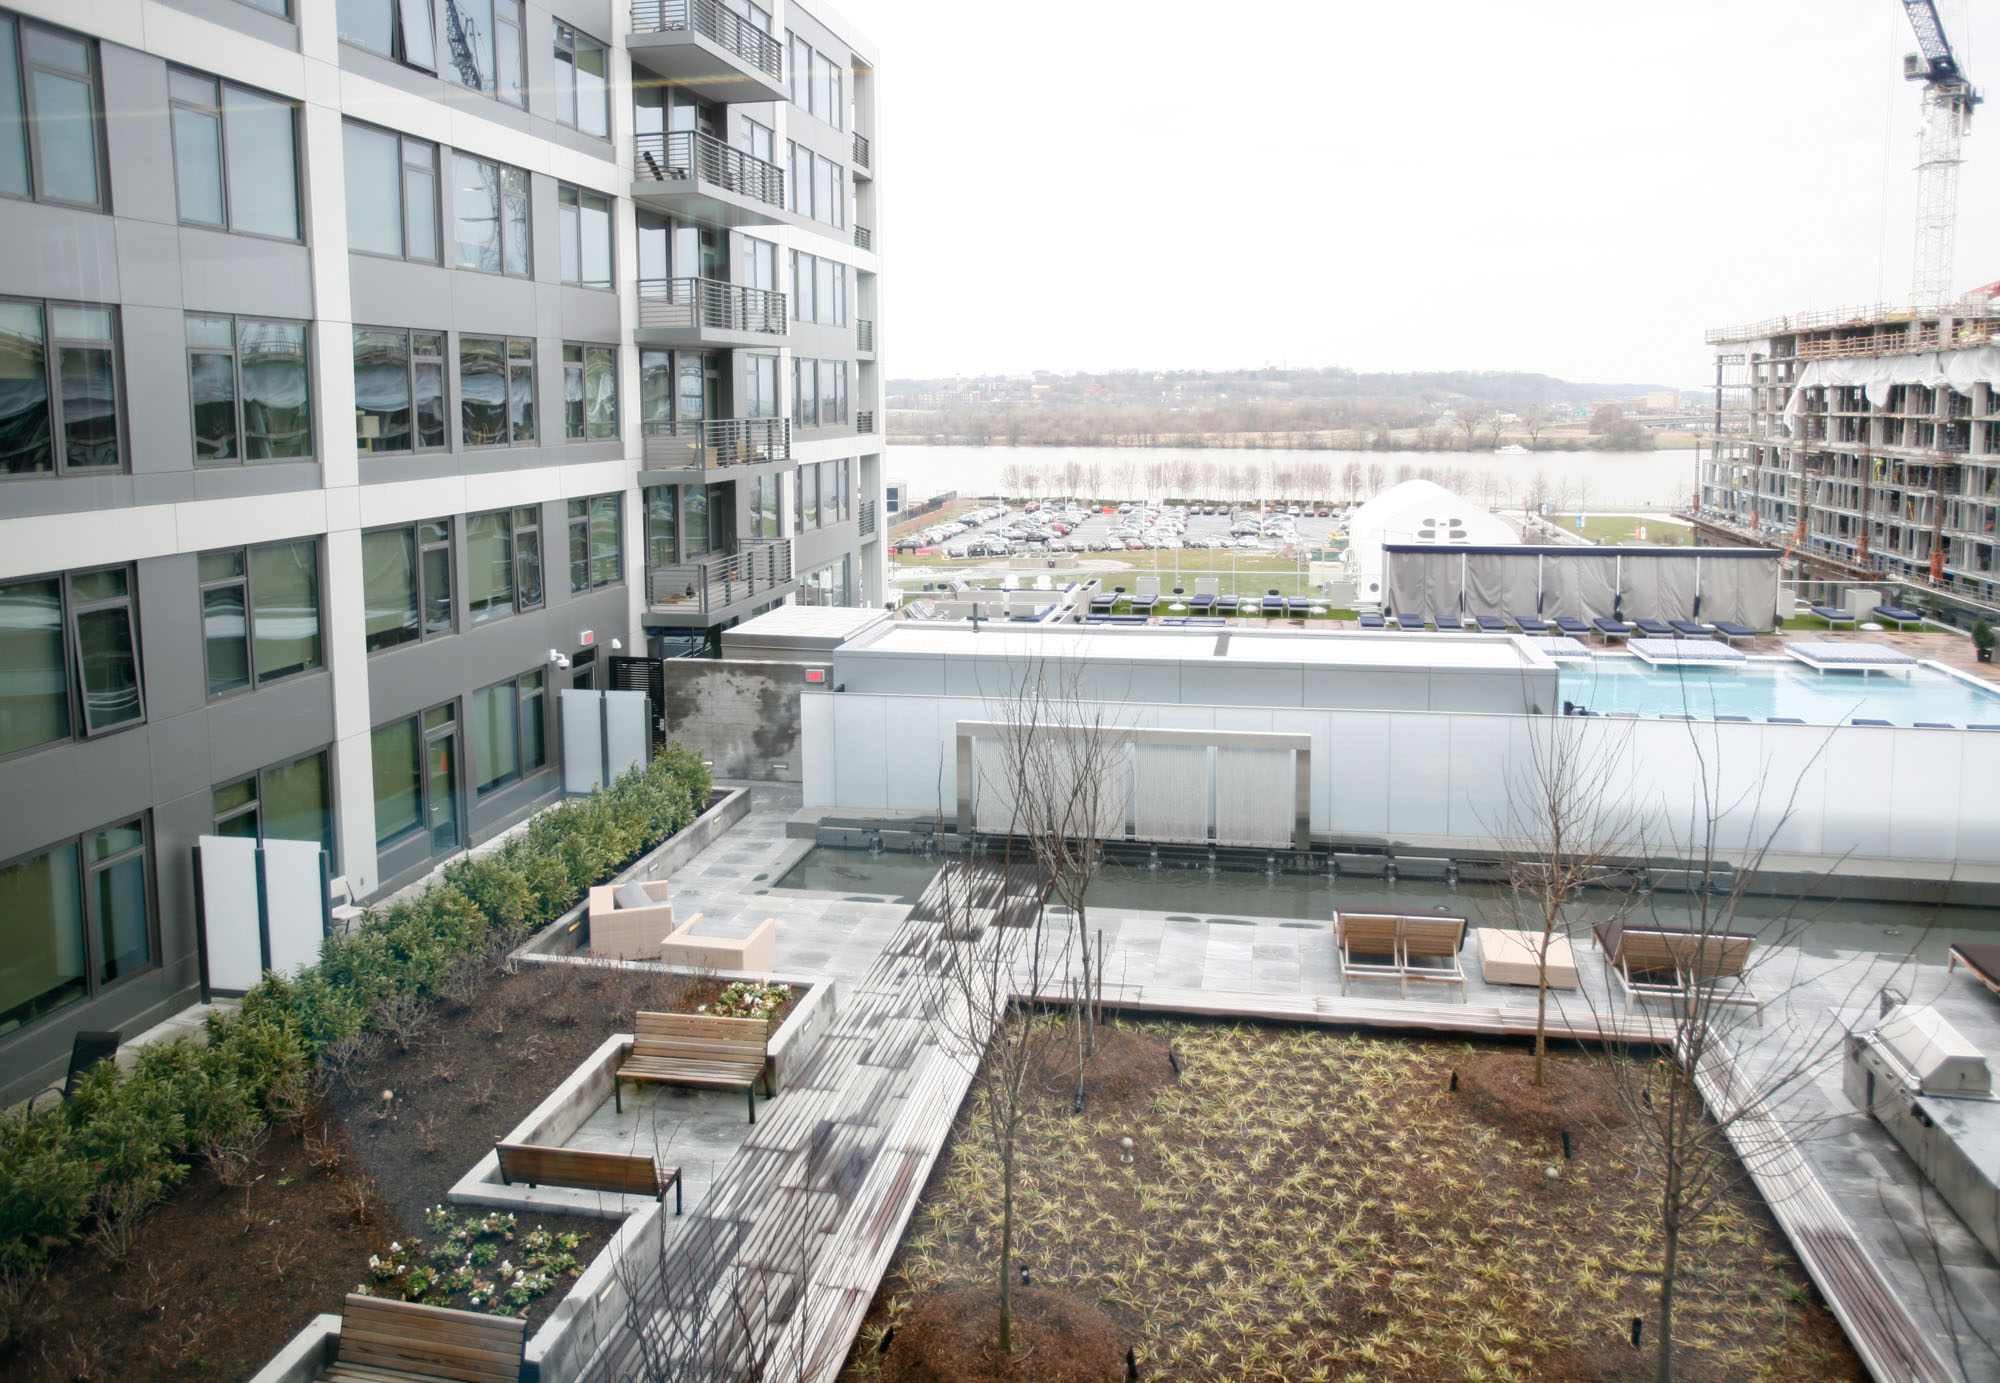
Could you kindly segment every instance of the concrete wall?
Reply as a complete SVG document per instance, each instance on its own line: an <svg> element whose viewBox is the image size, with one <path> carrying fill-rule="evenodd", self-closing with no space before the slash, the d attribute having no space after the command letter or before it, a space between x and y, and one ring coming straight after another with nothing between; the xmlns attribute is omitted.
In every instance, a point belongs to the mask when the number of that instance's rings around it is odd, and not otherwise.
<svg viewBox="0 0 2000 1383"><path fill-rule="evenodd" d="M830 680L831 664L675 659L663 664L667 734L713 762L715 778L760 781L802 781L802 750L798 694L808 686L807 670L818 667Z"/></svg>

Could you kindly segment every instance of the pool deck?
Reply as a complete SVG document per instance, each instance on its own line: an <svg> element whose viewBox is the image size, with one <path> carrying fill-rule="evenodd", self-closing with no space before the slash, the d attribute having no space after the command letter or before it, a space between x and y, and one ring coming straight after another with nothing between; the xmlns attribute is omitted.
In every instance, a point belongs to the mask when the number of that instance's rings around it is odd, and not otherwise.
<svg viewBox="0 0 2000 1383"><path fill-rule="evenodd" d="M1878 1124L1851 1109L1840 1090L1838 1060L1824 1059L1778 1111L1826 1203L1836 1207L1952 1373L1970 1383L2000 1383L2000 1270ZM1216 916L1092 906L1087 920L1106 942L1105 981L1158 996L1206 994L1215 1008L1276 1017L1389 1026L1400 1009L1424 1030L1423 1009L1498 1010L1515 1030L1535 1005L1533 988L1486 985L1470 938L1462 958L1468 980L1464 1003L1398 999L1394 986L1357 980L1343 1001L1331 920ZM885 950L910 916L909 906L857 896L770 890L796 851L784 828L802 801L797 785L757 783L752 814L673 875L676 907L702 911L722 929L777 918L777 969L785 973L832 975L840 985L843 1017L851 1000L889 1004L909 942ZM1752 982L1770 1001L1765 1027L1738 1026L1738 1061L1750 1080L1796 1065L1802 1052L1835 1052L1841 1016L1872 1009L1878 989L1891 982L1914 1002L1931 1003L1983 1050L2000 1052L2000 1003L1967 974L1950 975L1934 957L1962 931L1926 935L1920 959L1911 959L1912 938L1885 939L1870 950L1869 926L1840 927L1839 945L1769 948ZM719 1186L737 1222L755 1206L749 1159L777 1155L761 1136L753 1142L736 1098L648 1093L615 1119L601 1109L586 1127L589 1144L653 1150L687 1168L689 1221ZM1552 1011L1581 1028L1625 1011L1610 999L1603 956L1586 939L1576 946L1582 989L1552 994ZM844 1316L870 1293L850 1257L823 1296ZM919 1187L905 1186L871 1199L877 1239L890 1217L895 1238ZM833 1097L804 1091L761 1107L757 1134L781 1135L785 1107ZM910 1127L898 1132L897 1157L922 1159ZM820 1365L834 1342L821 1334Z"/></svg>

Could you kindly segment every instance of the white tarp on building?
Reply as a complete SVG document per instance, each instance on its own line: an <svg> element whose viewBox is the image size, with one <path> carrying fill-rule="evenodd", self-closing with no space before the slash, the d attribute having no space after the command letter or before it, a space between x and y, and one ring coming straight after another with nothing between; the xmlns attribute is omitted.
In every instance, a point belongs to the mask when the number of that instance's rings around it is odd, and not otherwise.
<svg viewBox="0 0 2000 1383"><path fill-rule="evenodd" d="M1949 386L1970 396L1974 384L2000 382L2000 347L1981 347L1968 349L1820 360L1808 363L1798 377L1784 413L1784 423L1796 436L1795 424L1798 413L1802 411L1805 391L1817 387L1862 386L1869 403L1876 408L1887 407L1889 390L1898 384L1916 384L1931 388Z"/></svg>

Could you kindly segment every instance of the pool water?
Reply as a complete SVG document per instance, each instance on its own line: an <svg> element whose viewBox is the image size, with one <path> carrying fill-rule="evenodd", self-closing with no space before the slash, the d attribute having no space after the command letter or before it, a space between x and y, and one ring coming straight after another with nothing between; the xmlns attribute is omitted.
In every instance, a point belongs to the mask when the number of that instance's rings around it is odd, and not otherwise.
<svg viewBox="0 0 2000 1383"><path fill-rule="evenodd" d="M1813 725L1838 725L1859 717L1887 720L1899 726L1932 721L1962 728L1973 723L2000 724L2000 695L1953 675L1930 668L1868 672L1852 671L1820 672L1790 661L1758 660L1721 667L1654 667L1630 656L1601 656L1560 665L1560 698L1601 713L1630 712L1649 717L1684 714L1700 719L1737 714L1761 721L1772 717L1795 717Z"/></svg>
<svg viewBox="0 0 2000 1383"><path fill-rule="evenodd" d="M879 852L814 845L773 887L885 898L914 905L939 868L937 856L888 851Z"/></svg>

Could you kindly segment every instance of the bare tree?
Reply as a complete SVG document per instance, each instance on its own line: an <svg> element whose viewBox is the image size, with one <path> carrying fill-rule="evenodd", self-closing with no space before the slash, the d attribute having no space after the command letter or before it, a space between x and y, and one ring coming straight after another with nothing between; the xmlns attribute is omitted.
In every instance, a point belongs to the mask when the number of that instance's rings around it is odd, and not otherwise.
<svg viewBox="0 0 2000 1383"><path fill-rule="evenodd" d="M1558 410L1547 404L1535 404L1521 410L1519 414L1522 428L1526 432L1530 449L1535 448L1544 432L1558 421L1560 416Z"/></svg>
<svg viewBox="0 0 2000 1383"><path fill-rule="evenodd" d="M1341 474L1341 482L1347 503L1351 508L1356 502L1363 483L1363 467L1358 459L1350 459L1343 468Z"/></svg>

